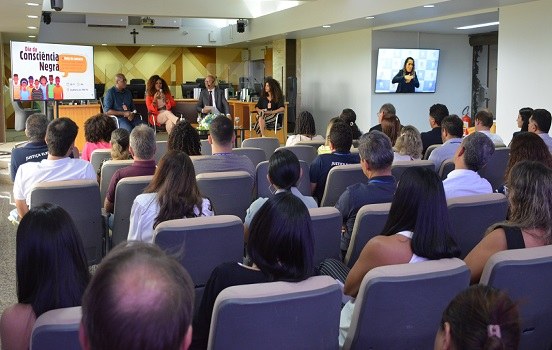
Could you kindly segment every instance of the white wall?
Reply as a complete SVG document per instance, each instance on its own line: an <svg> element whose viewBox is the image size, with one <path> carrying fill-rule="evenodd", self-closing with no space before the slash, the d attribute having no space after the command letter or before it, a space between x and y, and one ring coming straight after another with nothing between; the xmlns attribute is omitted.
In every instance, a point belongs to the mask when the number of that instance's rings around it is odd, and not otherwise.
<svg viewBox="0 0 552 350"><path fill-rule="evenodd" d="M357 119L364 119L369 112L371 101L371 94L369 90L372 84L371 61L371 29L300 40L301 55L300 90L301 98L297 113L303 110L308 110L315 116L317 133L324 135L328 121L333 117L338 116L344 108L353 108L358 115ZM363 122L361 128L366 129L367 124Z"/></svg>
<svg viewBox="0 0 552 350"><path fill-rule="evenodd" d="M543 0L517 5L500 7L500 19L498 53L497 97L497 131L503 138L505 142L509 143L513 132L518 130L516 120L518 110L523 107L542 108L552 111L552 94L549 74L552 64L552 48L550 44L552 35L552 27L548 24L552 15L552 2L548 0Z"/></svg>
<svg viewBox="0 0 552 350"><path fill-rule="evenodd" d="M361 130L367 130L367 126L377 124L377 113L383 103L391 103L396 107L398 117L403 125L415 125L421 132L429 129L429 107L436 103L441 103L447 106L451 114L457 114L461 116L462 109L466 106L471 104L471 89L472 49L469 44L467 35L443 35L423 33L378 31L374 31L372 38L373 55L372 66L373 75L376 76L377 56L378 48L421 48L440 49L440 56L436 89L436 93L400 94L375 94L375 81L371 81L370 85L372 96L372 103L369 117L362 126Z"/></svg>

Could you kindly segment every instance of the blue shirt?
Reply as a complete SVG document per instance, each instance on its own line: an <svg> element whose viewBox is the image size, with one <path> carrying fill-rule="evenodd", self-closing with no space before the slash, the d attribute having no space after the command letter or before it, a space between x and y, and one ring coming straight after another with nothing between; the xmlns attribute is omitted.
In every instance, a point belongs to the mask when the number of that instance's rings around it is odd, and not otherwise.
<svg viewBox="0 0 552 350"><path fill-rule="evenodd" d="M330 154L322 154L316 157L314 161L311 163L310 170L310 183L316 183L316 186L313 195L317 200L319 204L323 196L327 178L329 172L334 166L350 164L357 164L361 161L358 153L341 153L335 152Z"/></svg>
<svg viewBox="0 0 552 350"><path fill-rule="evenodd" d="M111 109L118 111L124 111L123 104L127 106L127 110L132 112L136 109L133 103L133 99L131 91L127 89L119 90L114 86L109 89L105 95L103 105L105 114Z"/></svg>

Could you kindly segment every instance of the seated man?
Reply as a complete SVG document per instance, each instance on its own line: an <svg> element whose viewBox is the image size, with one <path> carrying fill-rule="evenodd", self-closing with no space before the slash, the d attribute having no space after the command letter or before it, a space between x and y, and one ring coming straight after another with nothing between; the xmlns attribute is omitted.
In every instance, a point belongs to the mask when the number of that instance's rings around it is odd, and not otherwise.
<svg viewBox="0 0 552 350"><path fill-rule="evenodd" d="M444 118L441 124L441 134L443 145L438 147L432 151L428 159L434 163L436 172L438 172L443 162L448 159L452 159L457 149L461 145L463 134L463 121L456 115L451 115Z"/></svg>
<svg viewBox="0 0 552 350"><path fill-rule="evenodd" d="M478 132L474 132L463 139L454 156L455 170L449 173L446 179L443 181L443 185L447 199L458 197L482 194L487 194L493 192L491 184L477 173L488 161L494 152L495 148L494 144L485 134Z"/></svg>
<svg viewBox="0 0 552 350"><path fill-rule="evenodd" d="M548 110L544 109L535 109L532 114L529 120L528 131L536 134L543 139L549 150L552 154L552 137L548 134L551 126L552 119L551 114Z"/></svg>
<svg viewBox="0 0 552 350"><path fill-rule="evenodd" d="M378 124L377 124L368 130L371 131L375 131L373 130L382 131L382 129L381 122L384 117L389 116L395 116L396 114L396 109L393 104L390 103L386 103L381 106L379 111L377 115L378 117Z"/></svg>
<svg viewBox="0 0 552 350"><path fill-rule="evenodd" d="M39 162L42 160L47 158L48 150L45 140L46 130L48 125L48 121L46 115L39 113L34 113L27 118L25 125L25 134L30 141L23 146L13 149L11 154L10 173L12 181L14 181L19 166L27 162Z"/></svg>
<svg viewBox="0 0 552 350"><path fill-rule="evenodd" d="M191 157L193 162L196 175L203 173L213 172L236 171L247 171L254 181L256 176L256 171L255 167L249 158L245 156L232 153L232 149L235 141L235 136L233 122L227 117L220 115L213 120L210 126L210 133L208 137L208 141L211 145L212 151L212 156Z"/></svg>
<svg viewBox="0 0 552 350"><path fill-rule="evenodd" d="M119 181L126 177L154 175L156 167L155 156L156 148L155 133L153 129L146 125L140 125L133 129L130 135L130 143L129 150L134 160L132 165L119 169L116 171L111 179L104 203L104 208L107 213L113 213L116 187Z"/></svg>
<svg viewBox="0 0 552 350"><path fill-rule="evenodd" d="M126 77L121 72L115 75L115 85L106 91L103 104L104 113L111 116L114 116L118 119L119 127L128 130L130 133L134 127L142 123L145 123L140 116L136 115L136 110L133 101L133 97L130 90L126 89L127 83Z"/></svg>
<svg viewBox="0 0 552 350"><path fill-rule="evenodd" d="M428 147L434 144L442 144L441 131L441 122L449 113L448 109L445 105L441 104L435 104L430 107L429 112L429 123L432 129L426 132L422 132L421 135L423 147L423 152L424 154Z"/></svg>
<svg viewBox="0 0 552 350"><path fill-rule="evenodd" d="M79 333L80 343L83 349L107 350L114 349L188 349L191 343L194 296L194 285L189 275L179 262L154 245L134 242L119 245L102 261L84 293L82 303L82 318Z"/></svg>
<svg viewBox="0 0 552 350"><path fill-rule="evenodd" d="M352 230L357 214L360 208L365 205L370 204L391 202L396 188L396 183L394 178L391 173L391 169L394 156L391 141L388 136L376 130L363 135L360 139L359 150L361 167L368 180L367 182L363 182L348 186L344 193L340 197L335 207L340 211L343 219L343 234L341 238L341 249L344 256L350 244Z"/></svg>
<svg viewBox="0 0 552 350"><path fill-rule="evenodd" d="M360 163L360 158L358 154L354 154L349 151L352 145L352 132L350 126L344 123L337 122L333 124L330 130L329 137L330 154L322 154L316 157L310 166L310 179L313 196L320 203L324 193L327 177L330 169L337 165L356 164Z"/></svg>
<svg viewBox="0 0 552 350"><path fill-rule="evenodd" d="M499 135L495 133L491 133L490 129L493 125L493 121L494 119L493 115L490 111L486 109L482 109L476 113L474 118L475 122L475 130L484 134L491 139L496 147L506 147L502 139Z"/></svg>
<svg viewBox="0 0 552 350"><path fill-rule="evenodd" d="M230 108L224 94L224 90L218 88L215 84L215 77L212 75L207 75L205 79L205 86L206 88L201 91L196 107L197 112L203 114L203 115L211 113L225 114L226 115L230 114Z"/></svg>
<svg viewBox="0 0 552 350"><path fill-rule="evenodd" d="M57 118L48 125L45 139L48 149L47 159L37 162L26 163L20 166L16 174L13 188L15 203L19 217L22 218L29 210L31 190L38 182L86 179L97 180L96 174L92 166L89 162L79 159L71 159L70 157L78 131L78 127L75 122L68 118Z"/></svg>

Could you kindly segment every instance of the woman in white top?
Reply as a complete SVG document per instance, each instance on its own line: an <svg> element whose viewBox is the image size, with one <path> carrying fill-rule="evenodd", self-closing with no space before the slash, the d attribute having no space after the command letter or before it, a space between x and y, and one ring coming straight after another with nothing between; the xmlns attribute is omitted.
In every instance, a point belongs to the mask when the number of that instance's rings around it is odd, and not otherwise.
<svg viewBox="0 0 552 350"><path fill-rule="evenodd" d="M214 215L210 202L207 198L202 198L196 181L193 164L188 155L184 152L172 150L167 152L161 159L151 182L141 195L136 197L131 210L128 240L136 240L148 242L152 242L154 229L159 223L169 220Z"/></svg>
<svg viewBox="0 0 552 350"><path fill-rule="evenodd" d="M408 125L403 127L400 134L397 139L395 143L394 150L394 162L399 161L406 161L417 160L421 159L423 147L420 133L417 128L411 125Z"/></svg>
<svg viewBox="0 0 552 350"><path fill-rule="evenodd" d="M299 115L296 120L295 129L295 135L289 136L286 142L286 146L291 146L301 141L309 141L313 140L318 141L325 141L324 137L320 135L316 135L316 132L314 119L311 113L307 111L302 111Z"/></svg>

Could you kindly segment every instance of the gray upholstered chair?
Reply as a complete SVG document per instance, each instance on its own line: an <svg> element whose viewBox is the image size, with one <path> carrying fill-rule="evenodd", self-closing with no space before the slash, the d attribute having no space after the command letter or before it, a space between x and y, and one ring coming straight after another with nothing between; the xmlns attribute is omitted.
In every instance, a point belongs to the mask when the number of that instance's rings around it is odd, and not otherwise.
<svg viewBox="0 0 552 350"><path fill-rule="evenodd" d="M253 147L260 148L264 150L266 155L266 159L269 159L274 152L280 145L278 138L272 137L261 137L257 138L250 138L243 141L241 147Z"/></svg>
<svg viewBox="0 0 552 350"><path fill-rule="evenodd" d="M201 155L212 155L212 149L211 145L206 138L202 140L200 140L201 146Z"/></svg>
<svg viewBox="0 0 552 350"><path fill-rule="evenodd" d="M265 161L267 159L265 151L263 149L255 147L243 147L239 148L233 148L232 152L239 155L244 155L248 157L252 162L255 167L261 162Z"/></svg>
<svg viewBox="0 0 552 350"><path fill-rule="evenodd" d="M257 178L256 187L256 198L262 197L269 198L274 195L269 189L270 183L267 178L269 161L265 161L258 164L256 170L256 180ZM300 166L303 173L302 177L299 180L297 187L302 194L306 196L312 196L309 177L309 167L307 163L300 160Z"/></svg>
<svg viewBox="0 0 552 350"><path fill-rule="evenodd" d="M542 247L508 250L496 253L487 261L481 277L480 283L506 291L511 299L518 302L520 313L522 334L519 349L523 350L536 349L552 349L552 299L549 294L552 287L552 245Z"/></svg>
<svg viewBox="0 0 552 350"><path fill-rule="evenodd" d="M414 160L410 161L400 161L392 163L392 174L398 182L400 178L405 170L411 167L422 167L434 171L435 167L434 163L428 160Z"/></svg>
<svg viewBox="0 0 552 350"><path fill-rule="evenodd" d="M364 277L354 305L350 328L346 337L343 349L432 349L436 332L439 326L443 311L451 300L461 291L469 286L470 274L469 270L462 260L454 258L406 264L383 266L372 269Z"/></svg>
<svg viewBox="0 0 552 350"><path fill-rule="evenodd" d="M438 174L441 179L441 180L445 180L450 172L454 170L455 168L454 160L452 159L448 159L444 161L443 161L440 167Z"/></svg>
<svg viewBox="0 0 552 350"><path fill-rule="evenodd" d="M80 350L79 337L79 328L82 315L82 311L80 306L50 310L44 313L37 319L33 327L30 344L30 349L35 350L56 350L60 349L75 350Z"/></svg>
<svg viewBox="0 0 552 350"><path fill-rule="evenodd" d="M109 149L97 149L93 151L92 152L90 158L90 163L91 163L93 167L95 172L97 173L99 172L103 162L111 158L111 150Z"/></svg>
<svg viewBox="0 0 552 350"><path fill-rule="evenodd" d="M155 158L156 163L159 163L160 159L164 156L167 151L167 141L156 141L156 150L154 158Z"/></svg>
<svg viewBox="0 0 552 350"><path fill-rule="evenodd" d="M111 179L117 170L131 165L133 164L133 160L108 160L103 164L101 169L100 184L100 194L102 206L103 206L110 183Z"/></svg>
<svg viewBox="0 0 552 350"><path fill-rule="evenodd" d="M317 267L325 258L331 258L340 259L340 245L342 221L342 217L339 211L333 207L321 207L319 208L311 208L309 211L312 221L312 225L314 233L314 240L315 244L314 253L314 263Z"/></svg>
<svg viewBox="0 0 552 350"><path fill-rule="evenodd" d="M489 181L493 189L493 190L497 190L504 182L504 176L509 159L510 152L510 148L506 147L500 147L496 148L493 154L490 158L485 166L478 171L479 175Z"/></svg>
<svg viewBox="0 0 552 350"><path fill-rule="evenodd" d="M88 263L90 265L98 264L102 258L104 250L104 241L106 229L106 225L101 213L100 193L98 184L96 180L69 180L66 181L41 182L35 185L31 192L31 199L30 208L34 207L44 203L52 203L61 207L67 211L73 220L82 240Z"/></svg>
<svg viewBox="0 0 552 350"><path fill-rule="evenodd" d="M311 146L307 145L294 145L292 146L288 146L280 147L276 150L283 149L287 149L294 153L298 158L299 160L303 160L304 161L308 164L310 165L317 155L316 149Z"/></svg>
<svg viewBox="0 0 552 350"><path fill-rule="evenodd" d="M441 144L433 144L435 145L430 145L426 150L423 157L424 160L428 160L431 153L437 148L443 145Z"/></svg>
<svg viewBox="0 0 552 350"><path fill-rule="evenodd" d="M316 152L320 146L325 145L326 141L325 140L319 141L321 140L304 140L299 142L295 144L298 145L306 145L310 146L314 148Z"/></svg>
<svg viewBox="0 0 552 350"><path fill-rule="evenodd" d="M358 210L351 236L351 240L344 260L348 267L352 267L358 258L363 248L370 239L380 234L386 223L391 205L391 203L382 203L378 204L373 204L365 205Z"/></svg>
<svg viewBox="0 0 552 350"><path fill-rule="evenodd" d="M233 215L237 216L242 220L244 220L247 208L251 205L254 184L250 174L244 171L229 171L231 172L203 173L196 176L198 186L203 197L208 198L211 202L212 207L216 215Z"/></svg>
<svg viewBox="0 0 552 350"><path fill-rule="evenodd" d="M321 201L320 206L335 206L339 198L348 186L361 182L367 181L360 164L349 164L347 165L340 165L334 167L329 171L323 196Z"/></svg>
<svg viewBox="0 0 552 350"><path fill-rule="evenodd" d="M12 105L15 113L15 130L20 131L25 130L26 126L26 121L28 117L32 114L37 113L41 113L40 109L29 108L25 108L20 101L12 101Z"/></svg>
<svg viewBox="0 0 552 350"><path fill-rule="evenodd" d="M461 256L462 260L482 239L487 228L491 225L506 219L508 204L506 197L502 194L498 193L487 194L452 198L447 200L450 221L452 228L452 234L461 251Z"/></svg>
<svg viewBox="0 0 552 350"><path fill-rule="evenodd" d="M234 286L225 289L218 295L214 307L208 346L209 350L258 349L338 349L338 340L339 318L341 302L341 291L336 281L328 276L316 276L297 283L285 282L276 282Z"/></svg>

